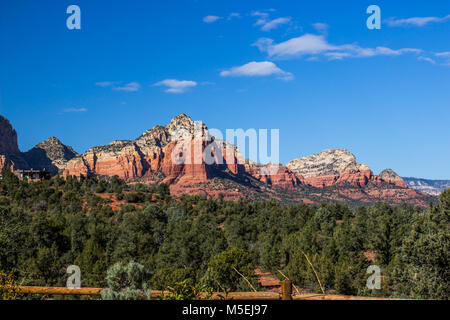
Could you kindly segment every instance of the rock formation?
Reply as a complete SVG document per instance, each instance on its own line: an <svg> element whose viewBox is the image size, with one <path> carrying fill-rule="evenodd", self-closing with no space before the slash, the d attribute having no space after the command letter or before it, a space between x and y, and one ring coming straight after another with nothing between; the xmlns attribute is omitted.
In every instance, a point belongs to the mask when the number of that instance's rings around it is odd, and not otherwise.
<svg viewBox="0 0 450 320"><path fill-rule="evenodd" d="M396 173L391 169L386 169L380 173L379 176L382 179L387 182L395 185L402 188L408 188L408 186L404 180Z"/></svg>
<svg viewBox="0 0 450 320"><path fill-rule="evenodd" d="M104 175L111 176L116 175L123 179L130 180L139 178L152 180L155 173L162 173L165 177L164 182L169 184L176 183L198 183L205 182L213 177L220 171L228 170L237 175L241 170L238 163L236 150L232 149L226 144L210 135L205 125L201 123L196 123L189 117L181 113L166 126L157 126L145 132L135 140L115 141L106 146L96 146L84 154L78 156L68 162L64 171L63 175ZM203 157L206 152L210 155L210 162L206 161Z"/></svg>
<svg viewBox="0 0 450 320"><path fill-rule="evenodd" d="M450 187L450 180L439 180L423 179L411 177L404 177L403 180L407 183L408 187L434 196L439 196L442 192Z"/></svg>
<svg viewBox="0 0 450 320"><path fill-rule="evenodd" d="M391 170L385 170L378 177L365 165L357 162L355 156L345 149L326 150L318 154L291 161L286 167L279 164L260 165L249 160L245 161L236 146L213 137L203 123L195 122L185 114L180 114L165 126L155 126L134 140L113 141L109 144L94 147L82 154L78 154L70 147L63 145L58 139L53 137L37 145L27 153L20 153L17 144L17 134L6 118L0 117L0 167L45 169L53 173L61 172L63 176L116 176L129 182L138 182L150 184L163 182L169 184L171 192L175 197L184 194L202 194L208 196L223 196L230 199L244 197L252 199L276 199L289 202L319 203L323 201L333 201L359 203L370 203L380 201L386 201L392 204L400 204L404 202L415 205L427 205L433 198L408 188L402 179Z"/></svg>
<svg viewBox="0 0 450 320"><path fill-rule="evenodd" d="M369 184L379 186L387 183L402 188L408 188L403 179L390 169L385 170L378 176L374 174L367 165L358 163L355 156L346 149L330 149L317 154L290 161L287 166L292 171L305 177L305 182L312 186L322 188L336 185L343 186L348 185L358 187L363 187Z"/></svg>
<svg viewBox="0 0 450 320"><path fill-rule="evenodd" d="M28 163L31 168L38 169L45 169L51 173L55 174L64 169L68 161L75 157L77 154L71 147L63 144L56 137L52 137L40 143L30 150L23 154Z"/></svg>
<svg viewBox="0 0 450 320"><path fill-rule="evenodd" d="M27 163L23 157L18 147L17 136L17 132L13 128L8 119L7 119L0 115L0 156L2 157L2 161L0 163L0 170L5 166L15 167L13 168L18 169L24 169L28 167Z"/></svg>
<svg viewBox="0 0 450 320"><path fill-rule="evenodd" d="M287 167L294 172L303 175L305 178L323 176L329 176L338 175L348 170L354 170L363 172L369 170L370 170L366 165L358 163L354 155L345 149L329 149L331 150L326 150L319 153L298 159L293 160L288 163Z"/></svg>
<svg viewBox="0 0 450 320"><path fill-rule="evenodd" d="M7 154L16 154L20 153L18 146L17 138L17 134L10 123L8 119L7 119L0 115L0 154L6 155Z"/></svg>

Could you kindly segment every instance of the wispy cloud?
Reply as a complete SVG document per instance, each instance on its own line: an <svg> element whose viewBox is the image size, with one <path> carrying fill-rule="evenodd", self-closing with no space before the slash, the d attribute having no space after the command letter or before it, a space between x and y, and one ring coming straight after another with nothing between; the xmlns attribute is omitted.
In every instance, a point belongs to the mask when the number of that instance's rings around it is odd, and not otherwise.
<svg viewBox="0 0 450 320"><path fill-rule="evenodd" d="M230 13L227 19L230 20L234 19L235 18L241 18L241 17L240 13L232 12L234 13Z"/></svg>
<svg viewBox="0 0 450 320"><path fill-rule="evenodd" d="M203 18L203 22L208 23L213 23L220 19L221 19L221 17L212 15L208 15Z"/></svg>
<svg viewBox="0 0 450 320"><path fill-rule="evenodd" d="M446 51L448 52L437 52L433 53L435 59L437 59L439 64L445 66L450 66L450 51Z"/></svg>
<svg viewBox="0 0 450 320"><path fill-rule="evenodd" d="M293 80L294 76L290 73L284 71L278 67L272 62L268 61L258 62L253 61L241 66L234 67L223 71L219 74L223 77L240 77L244 76L249 77L256 77L276 75L280 79L287 81Z"/></svg>
<svg viewBox="0 0 450 320"><path fill-rule="evenodd" d="M119 83L121 82L109 81L105 81L101 82L96 82L95 85L101 87L109 87L114 85L118 83Z"/></svg>
<svg viewBox="0 0 450 320"><path fill-rule="evenodd" d="M184 80L170 79L165 79L165 80L155 83L154 86L164 86L168 88L164 92L171 93L182 93L186 91L190 88L195 87L197 86L197 82L193 81Z"/></svg>
<svg viewBox="0 0 450 320"><path fill-rule="evenodd" d="M270 9L270 10L259 11L255 11L251 12L251 16L255 17L259 18L258 19L254 25L257 26L261 26L261 30L264 31L270 31L277 28L282 25L289 24L291 23L292 18L290 17L282 17L273 19L269 19L269 13L267 12L275 11L274 9Z"/></svg>
<svg viewBox="0 0 450 320"><path fill-rule="evenodd" d="M131 92L135 92L139 90L141 86L140 85L139 83L135 82L131 82L121 86L112 87L114 88L112 89L116 91Z"/></svg>
<svg viewBox="0 0 450 320"><path fill-rule="evenodd" d="M256 17L267 18L269 15L269 13L261 11L252 11L250 15L254 17Z"/></svg>
<svg viewBox="0 0 450 320"><path fill-rule="evenodd" d="M385 47L367 48L361 47L355 44L333 45L326 40L324 35L305 34L277 44L272 39L264 38L259 39L254 45L258 47L260 51L265 52L272 58L286 59L291 58L306 56L312 57L323 56L330 60L349 58L358 58L380 56L397 56L409 53L419 54L422 50L413 48L404 48L396 50Z"/></svg>
<svg viewBox="0 0 450 320"><path fill-rule="evenodd" d="M62 111L64 113L79 113L86 112L89 110L86 108L67 108Z"/></svg>
<svg viewBox="0 0 450 320"><path fill-rule="evenodd" d="M443 22L447 20L450 20L450 15L446 15L448 16L440 17L414 17L402 19L399 19L395 17L392 17L385 20L388 26L395 27L413 26L422 27L430 23L436 23Z"/></svg>
<svg viewBox="0 0 450 320"><path fill-rule="evenodd" d="M420 61L424 61L434 64L436 64L436 61L431 58L422 56L419 56L417 59Z"/></svg>
<svg viewBox="0 0 450 320"><path fill-rule="evenodd" d="M329 26L328 24L319 22L311 25L316 29L316 31L320 33L325 34L328 32Z"/></svg>
<svg viewBox="0 0 450 320"><path fill-rule="evenodd" d="M96 86L105 88L108 87L112 87L112 90L118 91L129 92L135 92L139 90L141 86L138 82L131 82L123 85L119 85L123 82L119 81L104 81L102 82L96 82L95 84Z"/></svg>
<svg viewBox="0 0 450 320"><path fill-rule="evenodd" d="M282 25L287 24L289 24L291 21L291 17L280 17L282 18L278 18L271 20L264 20L260 19L256 24L257 25L261 24L261 30L264 31L270 31L277 28Z"/></svg>
<svg viewBox="0 0 450 320"><path fill-rule="evenodd" d="M436 56L441 57L446 57L450 58L450 51L446 52L441 52L435 53Z"/></svg>

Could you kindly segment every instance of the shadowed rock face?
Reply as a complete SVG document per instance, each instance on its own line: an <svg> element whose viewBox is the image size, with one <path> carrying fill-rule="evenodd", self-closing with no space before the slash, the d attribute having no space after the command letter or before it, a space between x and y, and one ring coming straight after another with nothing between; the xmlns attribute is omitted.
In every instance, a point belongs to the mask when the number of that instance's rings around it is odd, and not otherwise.
<svg viewBox="0 0 450 320"><path fill-rule="evenodd" d="M55 174L64 169L68 161L74 158L77 154L72 148L61 143L61 141L54 137L52 137L40 143L30 150L23 154L28 163L31 168L36 169L45 169L51 173Z"/></svg>
<svg viewBox="0 0 450 320"><path fill-rule="evenodd" d="M0 163L0 170L5 166L11 167L15 169L25 169L29 167L18 147L17 138L17 132L13 128L8 119L7 119L0 115L0 154L3 160Z"/></svg>
<svg viewBox="0 0 450 320"><path fill-rule="evenodd" d="M20 153L18 146L17 139L17 134L10 123L8 119L7 119L0 115L0 154L6 155L9 154L15 154Z"/></svg>

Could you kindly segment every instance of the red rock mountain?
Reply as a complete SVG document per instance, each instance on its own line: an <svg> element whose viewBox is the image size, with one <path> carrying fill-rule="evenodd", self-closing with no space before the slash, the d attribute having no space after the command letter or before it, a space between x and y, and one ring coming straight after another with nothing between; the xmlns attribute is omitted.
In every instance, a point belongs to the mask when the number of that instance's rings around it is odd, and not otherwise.
<svg viewBox="0 0 450 320"><path fill-rule="evenodd" d="M307 184L319 188L339 185L343 186L349 184L356 187L363 187L370 184L375 185L381 185L388 183L403 188L407 188L406 184L401 177L396 174L393 170L389 169L384 170L380 175L374 175L368 166L357 162L356 157L346 149L330 149L317 154L290 161L286 166L295 173L303 175Z"/></svg>
<svg viewBox="0 0 450 320"><path fill-rule="evenodd" d="M63 176L117 176L131 183L137 182L151 184L163 182L170 185L171 193L175 196L186 194L204 194L210 196L223 196L229 199L244 197L251 199L276 199L289 203L294 202L319 203L323 201L344 202L355 204L374 203L382 200L392 204L406 203L425 206L437 199L408 188L402 179L391 170L385 170L378 177L367 166L357 162L353 154L346 150L327 150L319 154L294 160L285 167L279 164L261 165L248 160L244 161L238 150L235 146L212 137L205 125L194 121L185 114L180 114L166 126L158 126L146 131L135 140L114 141L107 145L97 146L80 155L53 137L41 143L26 153L21 153L17 146L17 134L7 119L0 117L0 168L7 165L22 168L46 169L53 173L61 172Z"/></svg>
<svg viewBox="0 0 450 320"><path fill-rule="evenodd" d="M145 132L135 140L113 141L108 145L95 147L69 161L62 175L67 176L91 175L108 176L116 175L130 182L153 183L163 182L169 184L173 195L195 193L207 194L213 196L221 195L235 199L243 196L250 198L272 198L294 202L301 201L311 203L318 203L323 200L349 202L370 202L385 201L398 204L405 202L422 205L427 205L432 198L407 188L403 180L392 172L386 170L381 176L377 176L365 165L358 163L353 154L346 150L327 150L319 154L291 161L286 167L276 164L264 166L248 160L244 162L236 147L210 136L207 128L204 124L195 122L184 114L180 114L166 126L157 126ZM204 154L211 155L212 162L201 158Z"/></svg>

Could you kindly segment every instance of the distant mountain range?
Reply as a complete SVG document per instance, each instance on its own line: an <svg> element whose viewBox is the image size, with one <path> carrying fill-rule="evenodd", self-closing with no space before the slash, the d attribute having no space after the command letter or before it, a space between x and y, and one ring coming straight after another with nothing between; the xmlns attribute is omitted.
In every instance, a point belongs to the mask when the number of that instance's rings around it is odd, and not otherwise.
<svg viewBox="0 0 450 320"><path fill-rule="evenodd" d="M17 134L7 119L0 115L0 167L44 169L54 174L58 173L64 176L116 176L131 183L137 182L146 184L165 183L169 185L172 195L176 197L185 194L200 194L213 197L222 196L228 199L244 198L258 200L276 199L286 203L307 203L336 202L360 205L383 202L395 205L406 203L413 205L426 206L431 202L437 202L436 191L432 195L426 194L430 189L416 190L417 182L409 188L406 182L391 169L386 169L378 175L374 174L367 165L358 163L354 155L346 149L330 149L314 155L292 160L285 167L279 164L261 165L248 160L242 161L242 156L236 146L210 136L206 125L200 124L200 136L194 130L197 125L188 115L180 114L164 126L156 126L146 131L137 139L114 141L107 145L94 147L82 154L78 154L70 147L53 137L37 145L28 152L20 152L17 145ZM202 153L208 149L214 159L214 163L197 162L193 159L181 163L174 160L174 154L186 158L191 154L194 158L196 151L188 152L197 145ZM184 144L190 143L187 150Z"/></svg>
<svg viewBox="0 0 450 320"><path fill-rule="evenodd" d="M433 180L417 178L409 177L404 177L403 179L407 184L409 187L431 195L438 195L443 191L449 188L450 188L450 180Z"/></svg>

